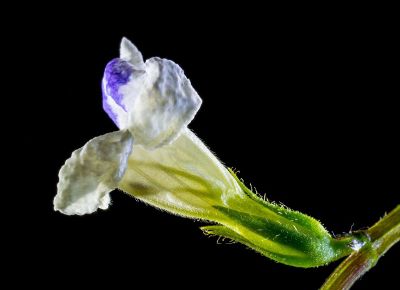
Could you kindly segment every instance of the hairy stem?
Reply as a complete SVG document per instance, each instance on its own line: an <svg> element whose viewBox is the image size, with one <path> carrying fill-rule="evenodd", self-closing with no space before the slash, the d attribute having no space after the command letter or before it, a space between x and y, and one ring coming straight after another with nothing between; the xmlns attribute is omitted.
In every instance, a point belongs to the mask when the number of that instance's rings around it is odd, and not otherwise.
<svg viewBox="0 0 400 290"><path fill-rule="evenodd" d="M366 242L360 249L352 254L340 264L328 278L320 290L335 289L348 289L364 274L376 264L380 257L386 253L392 246L400 240L400 204L398 206L369 229L358 233L366 236Z"/></svg>

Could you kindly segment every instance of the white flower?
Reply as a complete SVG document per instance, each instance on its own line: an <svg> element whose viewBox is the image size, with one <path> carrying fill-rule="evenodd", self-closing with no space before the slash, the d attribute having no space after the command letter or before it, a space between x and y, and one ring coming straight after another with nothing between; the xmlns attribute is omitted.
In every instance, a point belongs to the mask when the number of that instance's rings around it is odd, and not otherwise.
<svg viewBox="0 0 400 290"><path fill-rule="evenodd" d="M80 149L74 151L59 172L58 192L54 200L54 209L69 215L75 214L80 215L95 212L98 208L106 209L110 202L109 192L117 188L149 204L172 213L198 219L205 219L218 224L202 228L206 233L225 237L239 242L278 262L299 267L313 267L323 265L346 255L360 247L350 239L334 240L318 221L308 216L264 200L250 190L233 174L228 171L187 126L201 106L201 100L180 67L171 61L158 58L152 58L144 62L140 52L126 39L122 39L120 57L107 63L102 84L104 109L120 130L97 137L91 140Z"/></svg>
<svg viewBox="0 0 400 290"><path fill-rule="evenodd" d="M95 212L98 208L106 209L110 202L109 192L118 188L144 201L177 214L198 218L207 218L216 213L212 205L227 203L226 197L233 193L243 194L238 184L227 170L196 136L187 127L201 105L201 100L180 67L172 61L155 57L144 62L141 54L129 40L123 38L120 51L120 57L109 62L106 67L102 84L104 109L120 130L94 138L73 153L59 172L58 192L54 200L54 209L66 214L76 214L80 215Z"/></svg>

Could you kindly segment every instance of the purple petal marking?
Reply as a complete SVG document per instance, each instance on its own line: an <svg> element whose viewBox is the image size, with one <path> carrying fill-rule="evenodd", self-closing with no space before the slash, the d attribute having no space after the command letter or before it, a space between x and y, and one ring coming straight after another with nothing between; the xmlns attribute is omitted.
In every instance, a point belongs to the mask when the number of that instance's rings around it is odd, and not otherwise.
<svg viewBox="0 0 400 290"><path fill-rule="evenodd" d="M109 105L107 101L107 96L111 97L125 112L127 110L122 103L123 95L118 92L121 85L126 84L129 80L134 70L134 69L130 63L119 58L115 58L107 64L104 72L102 89L103 97L103 108L112 120L117 124L117 118L116 114Z"/></svg>

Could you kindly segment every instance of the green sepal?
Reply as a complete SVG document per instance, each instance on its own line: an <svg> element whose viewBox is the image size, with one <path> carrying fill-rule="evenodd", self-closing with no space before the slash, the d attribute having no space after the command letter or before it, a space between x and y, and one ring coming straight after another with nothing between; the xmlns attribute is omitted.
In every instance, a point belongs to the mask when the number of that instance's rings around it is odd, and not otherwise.
<svg viewBox="0 0 400 290"><path fill-rule="evenodd" d="M319 221L307 215L280 205L264 200L245 186L241 180L237 178L234 172L229 170L249 199L243 199L239 202L234 203L231 201L225 206L212 206L227 218L220 225L210 226L201 228L208 234L217 235L228 238L243 244L276 261L288 265L307 268L321 266L329 263L349 254L353 251L352 246L355 241L355 237L351 236L335 239L326 230Z"/></svg>
<svg viewBox="0 0 400 290"><path fill-rule="evenodd" d="M265 200L251 190L244 184L242 180L238 178L236 174L232 169L228 168L228 170L243 190L251 199L264 207L281 216L294 224L298 226L302 226L305 228L312 228L312 230L314 235L320 235L322 238L329 234L323 226L319 221L305 214L291 209L281 204L279 205L273 202Z"/></svg>
<svg viewBox="0 0 400 290"><path fill-rule="evenodd" d="M292 248L303 253L311 252L314 248L313 243L315 236L312 230L313 229L300 227L291 222L283 223L279 223L273 220L226 208L218 206L214 207L233 221L245 227L260 236L264 238ZM317 238L319 241L319 236Z"/></svg>
<svg viewBox="0 0 400 290"><path fill-rule="evenodd" d="M344 255L350 253L350 239L334 240L327 232L323 237L319 231L319 227L315 232L313 228L299 225L289 220L285 223L277 222L273 220L218 206L214 207L228 217L230 221L226 226L220 226L216 228L210 227L203 228L214 234L229 238L245 245L278 262L297 267L314 267L326 264L338 259Z"/></svg>
<svg viewBox="0 0 400 290"><path fill-rule="evenodd" d="M220 236L242 244L252 249L266 257L267 257L279 263L282 263L288 265L302 267L306 268L311 266L307 266L307 264L304 256L298 257L300 256L295 256L279 254L269 251L254 244L242 236L238 234L234 231L224 226L218 225L214 225L210 226L205 226L200 228L206 235L211 235Z"/></svg>

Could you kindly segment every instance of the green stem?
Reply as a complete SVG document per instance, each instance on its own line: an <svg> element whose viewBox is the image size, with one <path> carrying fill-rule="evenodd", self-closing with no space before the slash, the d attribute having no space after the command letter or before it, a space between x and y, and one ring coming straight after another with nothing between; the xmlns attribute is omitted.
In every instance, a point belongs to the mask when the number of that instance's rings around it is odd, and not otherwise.
<svg viewBox="0 0 400 290"><path fill-rule="evenodd" d="M375 265L381 256L385 254L392 246L400 240L400 204L398 206L369 229L358 233L359 234L364 234L367 238L366 243L357 251L352 254L338 266L332 274L328 278L320 290L337 289L349 289L358 279Z"/></svg>

